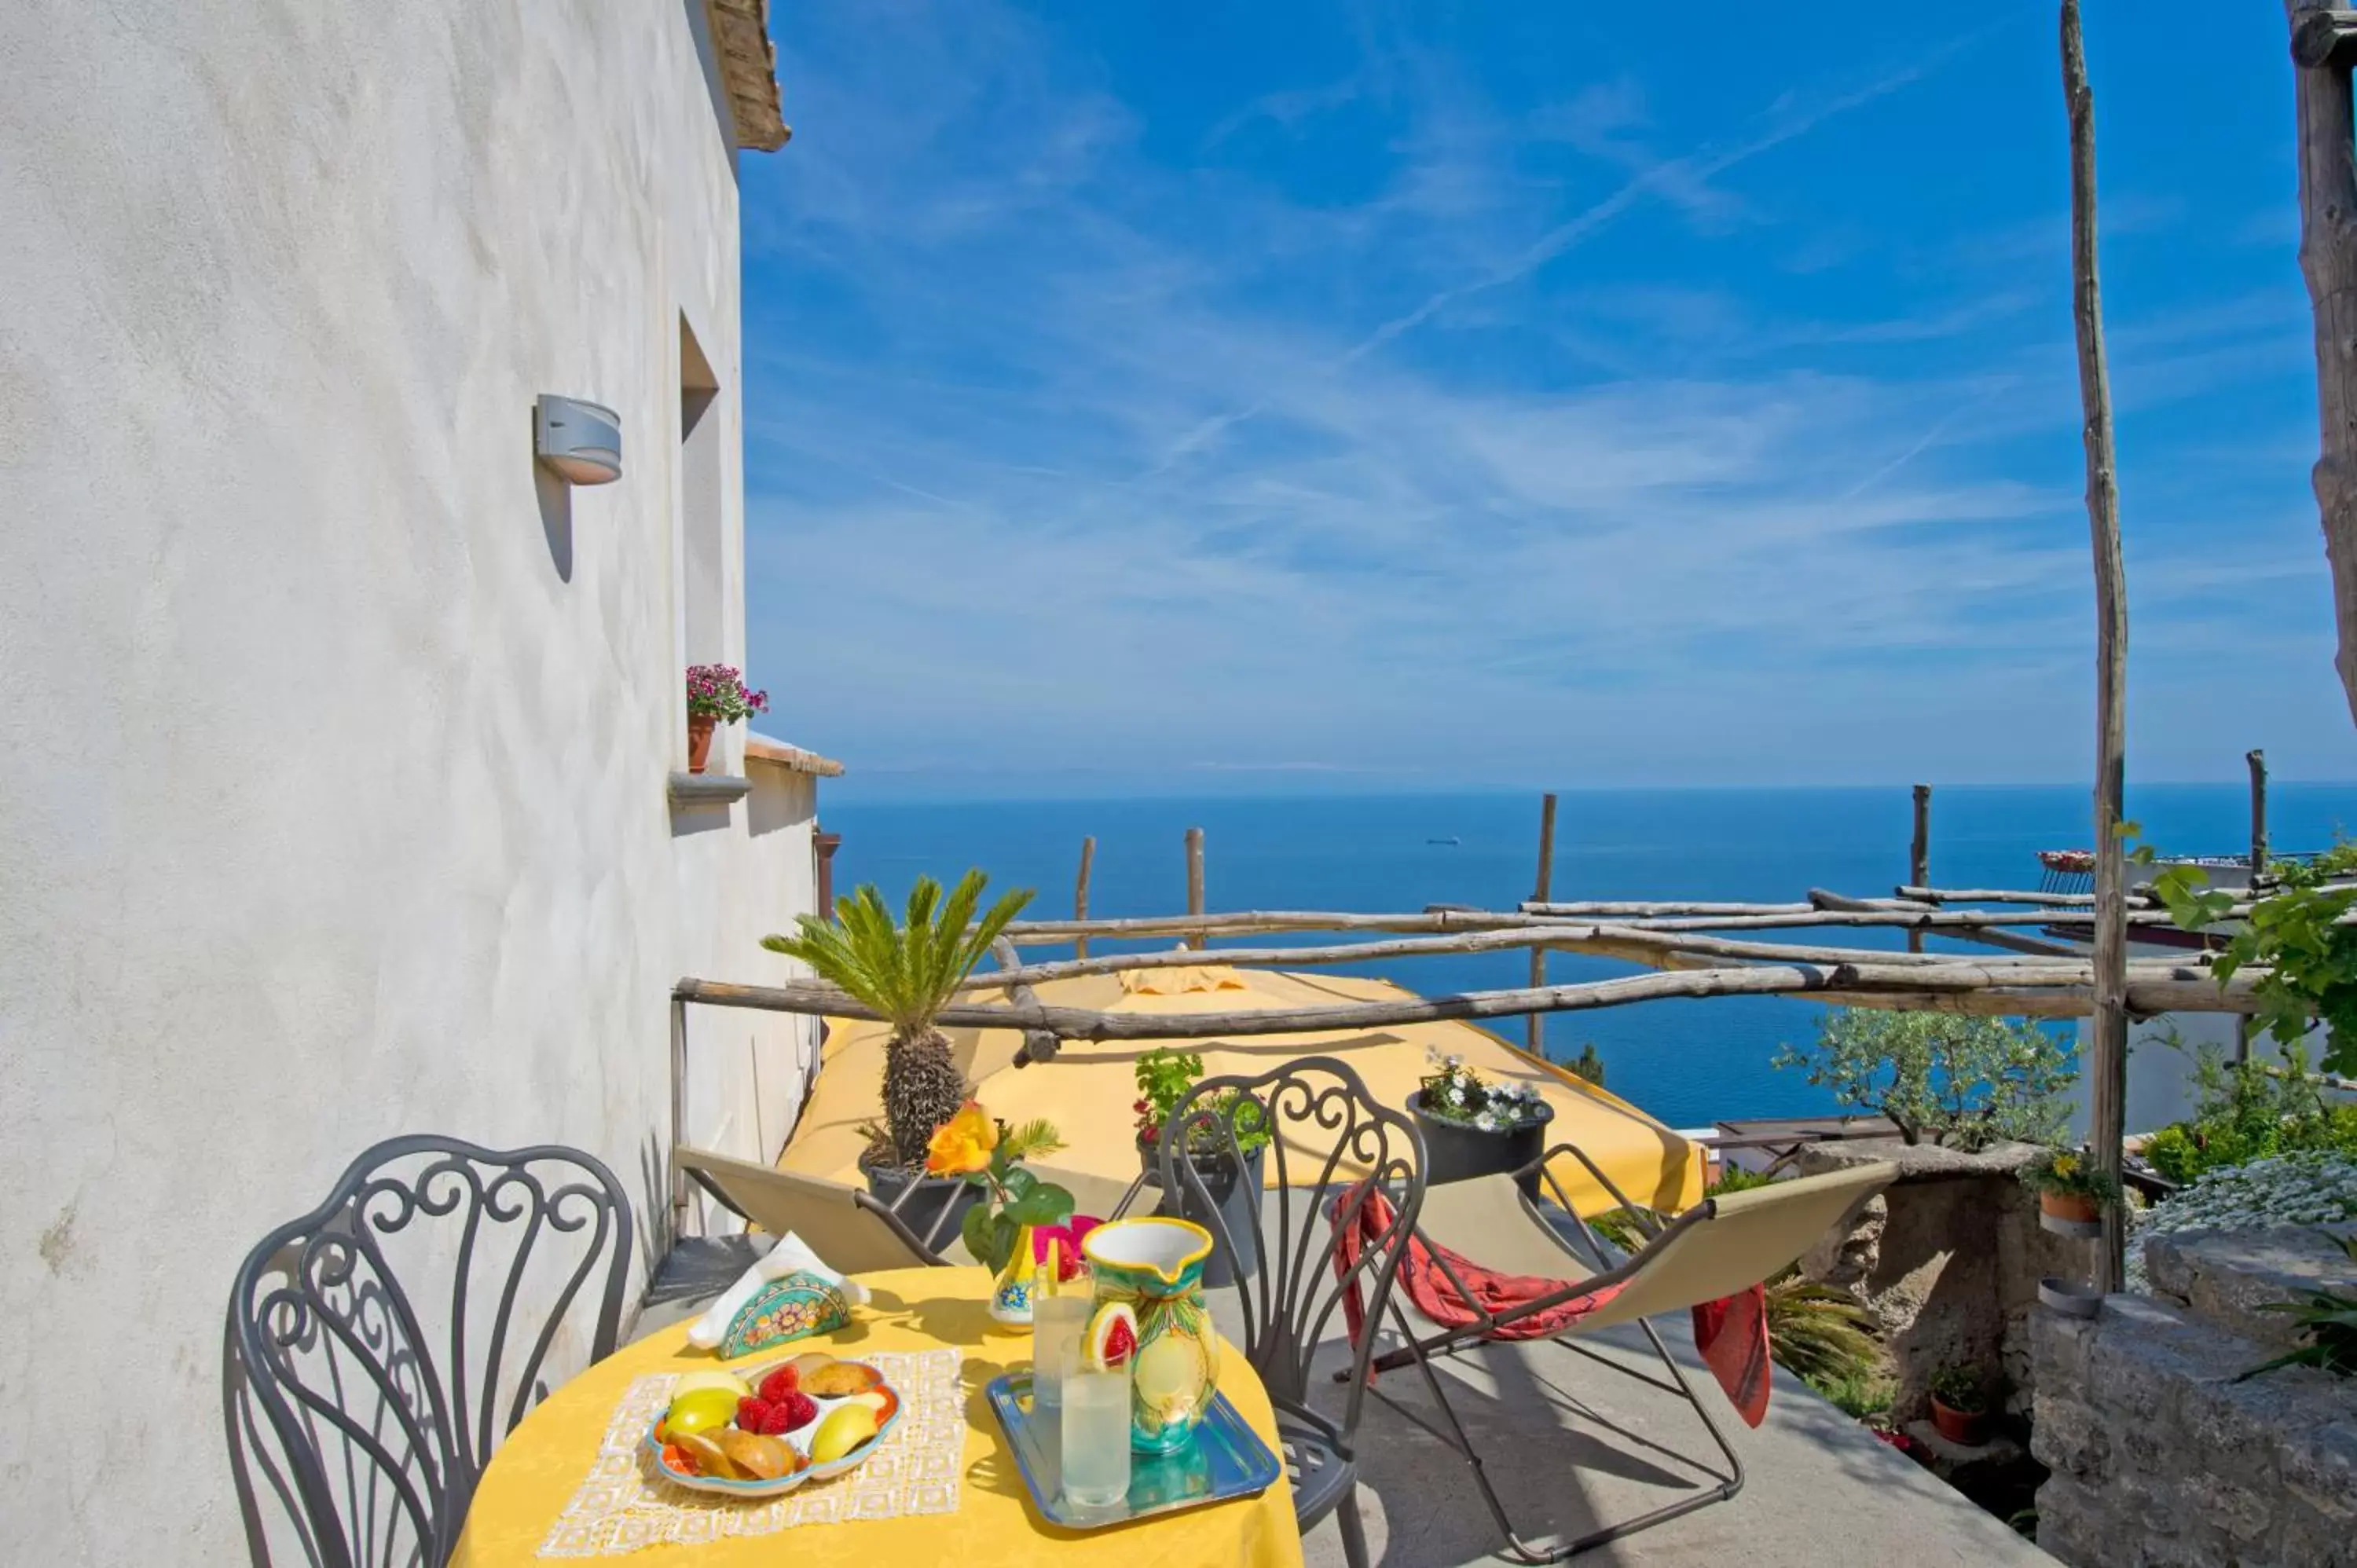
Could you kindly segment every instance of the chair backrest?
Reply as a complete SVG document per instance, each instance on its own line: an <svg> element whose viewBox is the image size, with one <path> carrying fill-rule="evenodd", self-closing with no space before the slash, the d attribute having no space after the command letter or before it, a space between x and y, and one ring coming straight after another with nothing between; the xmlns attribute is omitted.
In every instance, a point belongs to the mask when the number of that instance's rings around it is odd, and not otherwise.
<svg viewBox="0 0 2357 1568"><path fill-rule="evenodd" d="M846 1273L942 1264L948 1261L926 1246L899 1217L860 1188L679 1144L673 1156L690 1177L726 1208L773 1235L794 1231L834 1270Z"/></svg>
<svg viewBox="0 0 2357 1568"><path fill-rule="evenodd" d="M223 1407L233 1472L253 1561L271 1562L271 1541L292 1530L307 1560L330 1567L445 1562L455 1546L477 1481L494 1447L547 1390L541 1374L563 1335L565 1358L601 1359L614 1349L631 1261L632 1222L626 1194L610 1172L588 1154L552 1145L496 1152L442 1136L411 1135L375 1145L347 1168L321 1206L270 1232L246 1257L237 1273L225 1331ZM574 1321L576 1302L596 1302L586 1342ZM547 1304L544 1320L519 1321L519 1298ZM265 1496L283 1516L265 1520Z"/></svg>
<svg viewBox="0 0 2357 1568"><path fill-rule="evenodd" d="M1189 1193L1195 1211L1210 1215L1215 1245L1234 1252L1238 1243L1198 1166L1206 1149L1242 1163L1244 1143L1265 1133L1269 1191L1247 1206L1259 1276L1237 1279L1249 1359L1279 1406L1308 1412L1313 1359L1329 1331L1339 1342L1345 1325L1336 1319L1346 1296L1355 1292L1371 1326L1382 1319L1405 1241L1416 1223L1425 1188L1425 1152L1419 1133L1405 1113L1377 1101L1351 1067L1332 1058L1305 1056L1259 1076L1214 1078L1198 1084L1172 1112L1160 1142L1164 1191ZM1338 1275L1336 1258L1345 1231L1358 1226L1369 1193L1380 1190L1393 1207L1389 1221L1362 1236L1363 1249ZM1359 1335L1340 1432L1346 1443L1358 1423L1375 1335Z"/></svg>
<svg viewBox="0 0 2357 1568"><path fill-rule="evenodd" d="M1711 1197L1672 1221L1669 1228L1621 1267L1598 1279L1626 1278L1620 1291L1595 1313L1579 1320L1581 1333L1718 1298L1759 1284L1801 1257L1855 1208L1892 1181L1898 1169L1888 1163L1877 1163Z"/></svg>

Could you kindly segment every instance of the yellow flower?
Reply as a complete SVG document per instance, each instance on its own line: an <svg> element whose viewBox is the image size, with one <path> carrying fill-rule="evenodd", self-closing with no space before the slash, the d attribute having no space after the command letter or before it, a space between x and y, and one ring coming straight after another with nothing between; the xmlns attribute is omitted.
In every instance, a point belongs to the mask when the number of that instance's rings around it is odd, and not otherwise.
<svg viewBox="0 0 2357 1568"><path fill-rule="evenodd" d="M2056 1176L2068 1179L2077 1174L2080 1163L2076 1155L2068 1153L2056 1155L2051 1164L2051 1170Z"/></svg>
<svg viewBox="0 0 2357 1568"><path fill-rule="evenodd" d="M977 1101L969 1100L950 1121L939 1127L929 1141L926 1168L929 1174L941 1176L959 1176L985 1170L999 1137L996 1123Z"/></svg>

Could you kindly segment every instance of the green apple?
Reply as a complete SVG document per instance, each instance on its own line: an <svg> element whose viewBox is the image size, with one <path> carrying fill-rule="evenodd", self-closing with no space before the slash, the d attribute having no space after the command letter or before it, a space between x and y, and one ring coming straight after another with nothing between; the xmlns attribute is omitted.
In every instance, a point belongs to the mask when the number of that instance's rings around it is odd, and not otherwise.
<svg viewBox="0 0 2357 1568"><path fill-rule="evenodd" d="M842 1458L876 1435L878 1429L877 1411L863 1402L854 1402L840 1406L829 1412L819 1423L811 1442L811 1457L813 1464L827 1464Z"/></svg>
<svg viewBox="0 0 2357 1568"><path fill-rule="evenodd" d="M674 1441L680 1435L705 1432L727 1426L736 1415L738 1396L725 1389L706 1387L675 1396L668 1410L661 1436L663 1441Z"/></svg>

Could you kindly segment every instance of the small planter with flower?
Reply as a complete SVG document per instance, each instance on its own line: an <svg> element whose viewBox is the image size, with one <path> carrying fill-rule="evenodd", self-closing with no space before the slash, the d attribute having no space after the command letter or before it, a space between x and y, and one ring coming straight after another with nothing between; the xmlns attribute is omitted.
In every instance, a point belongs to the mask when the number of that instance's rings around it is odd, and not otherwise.
<svg viewBox="0 0 2357 1568"><path fill-rule="evenodd" d="M2047 1152L2020 1171L2018 1179L2040 1197L2041 1227L2052 1232L2082 1238L2100 1234L2103 1211L2119 1199L2120 1190L2116 1178L2098 1167L2091 1157L2082 1151L2055 1150Z"/></svg>
<svg viewBox="0 0 2357 1568"><path fill-rule="evenodd" d="M1072 1194L1060 1186L1041 1180L1024 1165L1025 1159L1057 1153L1064 1146L1053 1124L1040 1119L1012 1127L990 1115L978 1102L969 1099L953 1117L936 1130L929 1143L925 1171L931 1177L961 1180L980 1190L982 1200L964 1213L960 1229L966 1249L995 1278L988 1313L996 1323L1012 1329L1032 1323L1035 1283L1042 1250L1034 1243L1041 1231L1060 1227L1067 1240L1059 1261L1077 1260L1077 1240L1093 1221L1076 1220Z"/></svg>
<svg viewBox="0 0 2357 1568"><path fill-rule="evenodd" d="M1988 1442L1990 1416L1986 1380L1980 1372L1971 1368L1953 1365L1939 1368L1931 1378L1930 1394L1933 1423L1940 1435L1959 1445L1977 1447Z"/></svg>
<svg viewBox="0 0 2357 1568"><path fill-rule="evenodd" d="M718 723L737 723L753 714L768 713L767 692L748 689L737 668L720 664L690 666L686 671L690 773L702 774L706 770L712 741Z"/></svg>
<svg viewBox="0 0 2357 1568"><path fill-rule="evenodd" d="M1223 1228L1233 1247L1216 1246L1202 1276L1207 1286L1221 1287L1257 1276L1259 1261L1254 1224L1264 1180L1264 1153L1270 1139L1263 1106L1234 1109L1242 1091L1231 1090L1200 1101L1197 1110L1212 1114L1189 1117L1187 1157L1204 1191L1200 1196L1184 1178L1180 1194L1163 1192L1155 1212L1192 1220L1219 1237ZM1139 1096L1132 1107L1136 1116L1136 1144L1146 1180L1159 1187L1163 1144L1171 1115L1204 1073L1200 1055L1166 1047L1143 1052L1134 1068ZM1236 1130L1232 1149L1224 1130L1232 1117Z"/></svg>
<svg viewBox="0 0 2357 1568"><path fill-rule="evenodd" d="M1544 1152L1545 1131L1555 1113L1533 1084L1488 1082L1458 1056L1426 1051L1431 1069L1407 1103L1425 1142L1427 1185L1457 1182L1505 1172L1523 1171L1520 1184L1535 1197L1538 1178L1534 1165Z"/></svg>

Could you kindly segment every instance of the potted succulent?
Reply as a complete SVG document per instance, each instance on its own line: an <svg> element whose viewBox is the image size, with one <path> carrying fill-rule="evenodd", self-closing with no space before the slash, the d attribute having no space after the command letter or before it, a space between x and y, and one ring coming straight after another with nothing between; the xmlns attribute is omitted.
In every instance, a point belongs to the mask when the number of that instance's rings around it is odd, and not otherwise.
<svg viewBox="0 0 2357 1568"><path fill-rule="evenodd" d="M875 886L865 885L837 901L833 921L814 914L799 917L796 935L763 938L763 947L799 960L884 1019L891 1026L885 1051L882 1123L870 1127L870 1143L859 1164L873 1193L889 1205L913 1183L922 1189L898 1208L901 1218L920 1236L931 1236L944 1208L952 1209L954 1226L978 1200L983 1191L959 1176L927 1176L925 1167L934 1133L957 1114L967 1099L967 1086L935 1021L1003 929L1030 901L1031 889L1011 891L976 917L987 877L974 868L946 895L931 876L920 876L909 892L904 921L896 925Z"/></svg>
<svg viewBox="0 0 2357 1568"><path fill-rule="evenodd" d="M1427 1184L1459 1181L1532 1166L1544 1151L1544 1131L1555 1114L1534 1084L1488 1082L1458 1056L1427 1048L1427 1065L1431 1068L1407 1102L1425 1142ZM1534 1168L1522 1177L1526 1189L1535 1192L1536 1173Z"/></svg>
<svg viewBox="0 0 2357 1568"><path fill-rule="evenodd" d="M721 664L690 666L686 671L690 772L699 774L705 772L712 741L716 724L737 722L753 714L768 712L767 692L748 689L737 668Z"/></svg>
<svg viewBox="0 0 2357 1568"><path fill-rule="evenodd" d="M1986 1381L1977 1369L1952 1365L1937 1369L1931 1380L1930 1391L1934 1426L1943 1438L1964 1446L1979 1446L1987 1440L1988 1402Z"/></svg>
<svg viewBox="0 0 2357 1568"><path fill-rule="evenodd" d="M1254 1209L1263 1190L1264 1154L1270 1137L1263 1107L1235 1108L1242 1091L1225 1090L1199 1102L1198 1109L1217 1112L1217 1121L1189 1118L1187 1156L1219 1217L1217 1225L1190 1185L1179 1194L1164 1193L1156 1211L1200 1223L1217 1237L1223 1224L1235 1251L1216 1247L1204 1270L1205 1283L1218 1288L1257 1274L1258 1260ZM1171 1114L1202 1076L1205 1065L1199 1054L1164 1046L1143 1053L1135 1065L1136 1145L1146 1179L1159 1187L1163 1141ZM1232 1114L1235 1131L1232 1153L1223 1129Z"/></svg>
<svg viewBox="0 0 2357 1568"><path fill-rule="evenodd" d="M2101 1169L2089 1156L2079 1151L2050 1150L2021 1169L2018 1179L2039 1196L2042 1215L2080 1226L2099 1222L2103 1210L2119 1198L2118 1179Z"/></svg>

